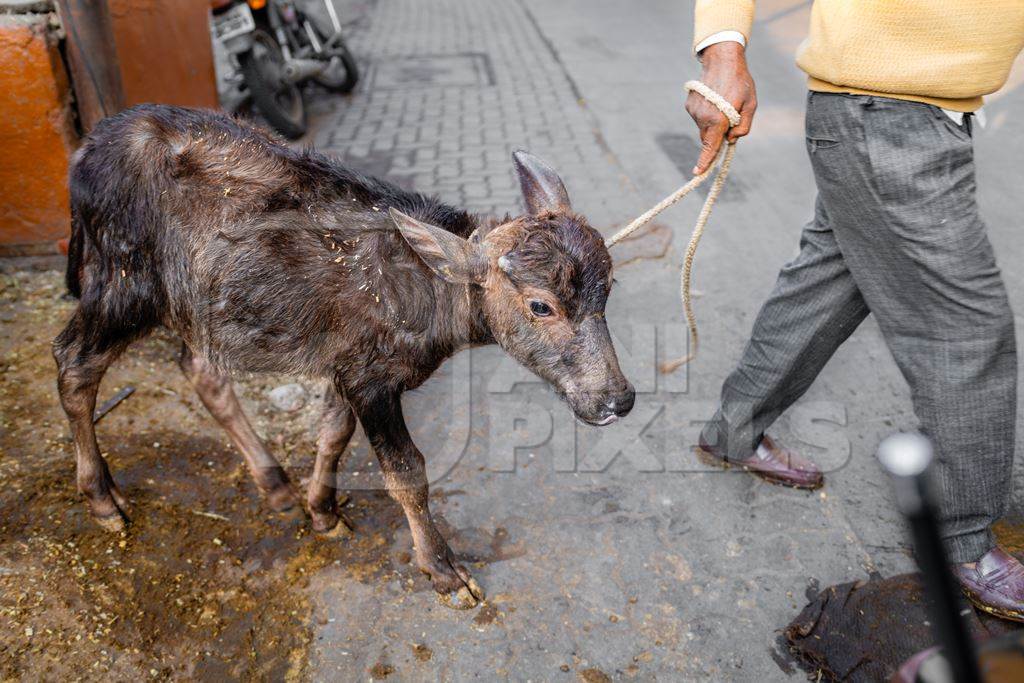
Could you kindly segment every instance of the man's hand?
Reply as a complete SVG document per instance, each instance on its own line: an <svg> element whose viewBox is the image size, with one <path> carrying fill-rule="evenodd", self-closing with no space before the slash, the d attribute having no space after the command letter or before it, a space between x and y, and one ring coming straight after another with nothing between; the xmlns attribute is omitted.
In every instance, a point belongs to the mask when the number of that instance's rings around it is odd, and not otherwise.
<svg viewBox="0 0 1024 683"><path fill-rule="evenodd" d="M686 109L698 126L703 150L692 173L698 175L706 171L715 158L727 133L728 140L732 142L749 133L757 104L755 86L746 64L744 47L735 41L726 41L712 45L702 50L703 74L701 80L709 87L721 95L736 108L741 118L741 122L730 130L728 120L717 108L698 93L690 92L686 102Z"/></svg>

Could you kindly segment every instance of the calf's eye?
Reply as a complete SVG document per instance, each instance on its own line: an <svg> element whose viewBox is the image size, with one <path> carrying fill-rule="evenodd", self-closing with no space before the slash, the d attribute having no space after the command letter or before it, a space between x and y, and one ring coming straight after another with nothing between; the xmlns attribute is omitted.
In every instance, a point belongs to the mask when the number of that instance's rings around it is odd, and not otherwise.
<svg viewBox="0 0 1024 683"><path fill-rule="evenodd" d="M531 313L539 317L545 317L551 315L552 311L550 307L544 302L534 300L530 302Z"/></svg>

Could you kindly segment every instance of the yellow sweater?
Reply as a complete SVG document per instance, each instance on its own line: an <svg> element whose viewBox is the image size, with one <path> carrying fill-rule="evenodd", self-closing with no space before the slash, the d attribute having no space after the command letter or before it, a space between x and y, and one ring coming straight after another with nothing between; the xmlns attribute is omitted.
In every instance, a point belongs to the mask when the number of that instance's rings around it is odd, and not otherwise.
<svg viewBox="0 0 1024 683"><path fill-rule="evenodd" d="M956 111L974 111L982 105L982 96L995 91L1006 82L1013 61L1024 45L1024 0L815 0L812 7L809 35L797 52L797 65L809 75L809 88L817 91L871 94L925 102ZM754 0L696 0L694 45L722 30L740 31L749 41L754 12Z"/></svg>

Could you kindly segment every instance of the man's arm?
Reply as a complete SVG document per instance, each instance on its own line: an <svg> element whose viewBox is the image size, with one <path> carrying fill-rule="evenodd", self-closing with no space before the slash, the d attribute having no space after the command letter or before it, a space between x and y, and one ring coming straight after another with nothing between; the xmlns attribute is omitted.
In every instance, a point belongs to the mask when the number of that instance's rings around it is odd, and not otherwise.
<svg viewBox="0 0 1024 683"><path fill-rule="evenodd" d="M749 37L753 19L753 0L697 0L695 14L694 46L703 64L702 81L721 95L735 107L741 116L741 123L730 130L728 122L718 109L697 93L691 92L685 107L697 124L701 136L702 150L693 172L697 174L703 173L714 160L727 133L730 142L749 133L757 103L754 82L748 71L745 56L745 44Z"/></svg>

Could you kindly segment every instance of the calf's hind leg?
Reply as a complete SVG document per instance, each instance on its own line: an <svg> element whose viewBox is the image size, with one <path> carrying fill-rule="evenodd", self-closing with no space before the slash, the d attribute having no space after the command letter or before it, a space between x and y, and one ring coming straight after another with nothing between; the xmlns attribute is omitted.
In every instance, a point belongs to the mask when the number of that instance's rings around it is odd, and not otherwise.
<svg viewBox="0 0 1024 683"><path fill-rule="evenodd" d="M86 316L79 310L54 342L52 351L58 367L58 389L62 406L69 420L76 454L77 484L80 491L87 499L92 515L103 528L109 531L121 531L126 527L128 509L127 501L114 482L106 462L99 450L93 422L97 391L105 371L128 344L123 341L111 343L102 349L85 343Z"/></svg>
<svg viewBox="0 0 1024 683"><path fill-rule="evenodd" d="M326 388L323 411L319 422L316 459L313 473L308 486L307 501L314 530L323 533L333 531L344 534L350 529L339 514L336 494L338 465L355 429L355 416L347 402L332 385Z"/></svg>
<svg viewBox="0 0 1024 683"><path fill-rule="evenodd" d="M179 365L199 396L203 404L228 434L245 459L247 466L257 485L266 497L271 507L276 511L284 511L292 508L297 503L285 472L278 462L268 451L250 424L236 397L229 377L217 371L203 358L192 353L187 345L183 345Z"/></svg>

